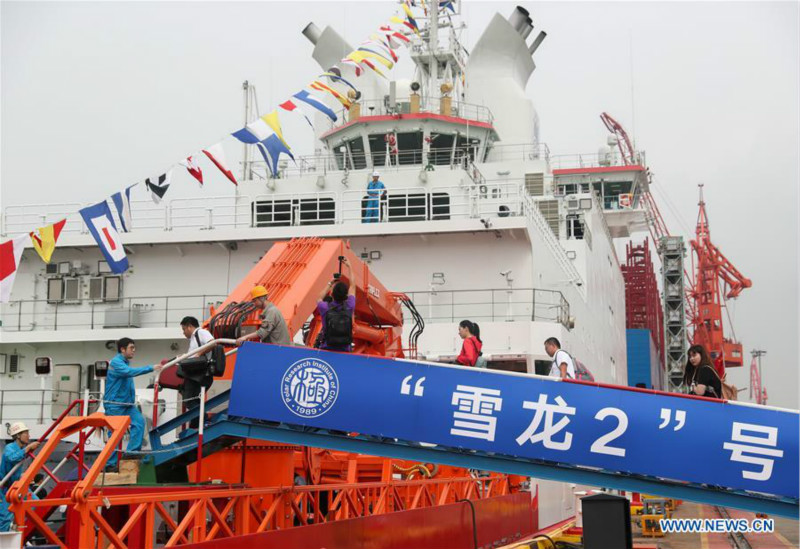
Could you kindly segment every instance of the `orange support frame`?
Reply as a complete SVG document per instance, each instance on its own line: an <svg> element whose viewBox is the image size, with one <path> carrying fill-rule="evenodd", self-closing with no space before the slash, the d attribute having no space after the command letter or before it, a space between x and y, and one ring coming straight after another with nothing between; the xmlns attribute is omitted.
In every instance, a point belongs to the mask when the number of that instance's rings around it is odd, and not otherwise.
<svg viewBox="0 0 800 549"><path fill-rule="evenodd" d="M17 504L18 510L36 522L36 527L51 543L66 549L66 545L31 511L35 508L68 505L79 511L80 522L79 547L128 549L132 545L146 549L153 549L155 540L154 524L157 516L161 518L169 532L166 547L328 522L445 505L466 499L476 500L511 494L511 486L507 476L501 475L481 479L465 478L305 486L257 488L190 486L144 493L104 494L101 489L86 494L86 484L76 486L71 498L36 501L24 500ZM119 507L126 508L128 513L126 522L116 530L102 514ZM175 519L165 505L169 502L181 503L188 509ZM135 541L125 541L143 522L145 535ZM327 510L323 513L323 501L327 501Z"/></svg>
<svg viewBox="0 0 800 549"><path fill-rule="evenodd" d="M29 519L33 523L34 529L40 531L49 542L66 549L65 545L37 514L33 512L34 507L72 505L78 510L83 524L91 524L92 515L98 514L89 503L88 497L96 480L113 452L121 441L131 421L127 416L107 416L98 412L89 416L73 417L65 417L55 427L32 463L22 474L21 478L10 487L6 496L18 527L26 529L25 519ZM108 441L83 479L77 482L69 498L47 499L45 504L43 501L26 499L31 484L37 473L45 467L46 462L62 440L71 435L87 429L108 429L110 433ZM81 528L80 547L94 547L93 528Z"/></svg>

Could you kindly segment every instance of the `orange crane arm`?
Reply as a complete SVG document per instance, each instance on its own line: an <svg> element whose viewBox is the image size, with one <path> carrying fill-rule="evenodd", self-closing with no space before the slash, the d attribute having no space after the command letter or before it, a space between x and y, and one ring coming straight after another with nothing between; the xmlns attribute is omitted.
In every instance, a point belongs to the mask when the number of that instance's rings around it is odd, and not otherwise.
<svg viewBox="0 0 800 549"><path fill-rule="evenodd" d="M387 290L350 248L349 243L339 239L300 238L285 242L276 242L217 309L211 311L212 317L228 306L250 301L250 292L254 286L263 285L268 292L268 299L282 312L292 338L311 320L309 333L304 342L311 346L320 328L316 312L317 299L340 268L340 257L346 257L352 269L352 280L346 280L347 269L342 274L341 279L355 287L354 338L354 352L403 357L402 340L403 313L400 300L397 295ZM252 311L240 322L239 334L254 331L260 324L257 311ZM232 375L229 368L225 377ZM238 334L227 334L230 338Z"/></svg>

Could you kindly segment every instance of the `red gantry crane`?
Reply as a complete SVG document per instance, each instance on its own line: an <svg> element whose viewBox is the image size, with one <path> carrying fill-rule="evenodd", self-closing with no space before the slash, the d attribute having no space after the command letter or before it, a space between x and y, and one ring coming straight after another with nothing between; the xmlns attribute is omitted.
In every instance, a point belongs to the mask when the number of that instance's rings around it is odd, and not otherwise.
<svg viewBox="0 0 800 549"><path fill-rule="evenodd" d="M699 184L699 209L695 239L692 240L694 280L690 290L693 302L690 314L690 320L693 330L692 342L706 347L715 363L718 373L723 376L726 367L739 367L743 365L742 345L731 338L725 337L722 314L726 300L738 297L743 290L752 286L751 280L747 278L733 265L711 241L708 218L703 197L703 185Z"/></svg>
<svg viewBox="0 0 800 549"><path fill-rule="evenodd" d="M711 241L707 214L700 184L699 211L695 239L690 242L693 252L693 275L682 267L683 244L675 242L649 189L651 174L647 170L648 186L640 190L640 199L645 209L648 226L653 242L657 245L662 262L662 268L671 269L674 275L664 271L664 320L666 331L666 366L675 387L680 385L685 353L685 344L679 344L678 339L688 337L689 333L678 327L684 323L681 293L685 299L685 313L687 322L692 328L689 342L704 345L711 355L718 373L724 377L725 367L739 367L743 365L742 345L725 336L722 315L726 300L737 298L745 288L749 288L752 284L720 251ZM621 125L604 111L600 117L606 127L616 138L618 150L625 165L637 164L639 160L631 140ZM683 270L683 282L679 275Z"/></svg>

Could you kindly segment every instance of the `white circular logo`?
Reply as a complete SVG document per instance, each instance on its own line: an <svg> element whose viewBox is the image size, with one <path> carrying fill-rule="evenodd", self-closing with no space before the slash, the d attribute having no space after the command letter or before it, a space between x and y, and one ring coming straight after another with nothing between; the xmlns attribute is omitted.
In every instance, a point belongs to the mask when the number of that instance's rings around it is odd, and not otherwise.
<svg viewBox="0 0 800 549"><path fill-rule="evenodd" d="M324 361L314 358L307 358L296 362L288 368L283 377L281 385L281 396L284 403L291 412L300 417L311 418L319 417L328 411L333 405L338 397L339 387L338 377L332 367Z"/></svg>

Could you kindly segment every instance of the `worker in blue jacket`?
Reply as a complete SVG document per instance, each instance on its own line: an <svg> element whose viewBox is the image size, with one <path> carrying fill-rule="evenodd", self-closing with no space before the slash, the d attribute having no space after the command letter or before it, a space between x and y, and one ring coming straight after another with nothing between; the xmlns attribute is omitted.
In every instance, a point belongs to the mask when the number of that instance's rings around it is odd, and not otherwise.
<svg viewBox="0 0 800 549"><path fill-rule="evenodd" d="M386 196L386 189L384 184L380 180L380 174L377 170L372 173L372 181L369 182L367 188L367 199L365 203L363 223L376 223L381 221L380 206L381 200L385 200Z"/></svg>
<svg viewBox="0 0 800 549"><path fill-rule="evenodd" d="M8 432L13 440L5 445L0 463L0 482L13 470L14 471L0 488L0 532L8 532L15 516L10 511L6 496L8 490L13 483L19 480L23 471L23 467L13 468L23 461L27 452L32 452L39 446L40 442L30 442L30 435L27 427L24 423L16 422L10 426Z"/></svg>
<svg viewBox="0 0 800 549"><path fill-rule="evenodd" d="M130 436L126 451L133 452L141 450L145 427L145 421L136 404L134 377L161 370L163 366L160 364L135 368L130 366L130 362L133 358L136 350L134 341L129 338L122 338L116 342L118 353L110 362L107 374L104 397L104 407L106 415L113 416L130 416ZM114 451L105 468L112 469L118 465L118 452Z"/></svg>

